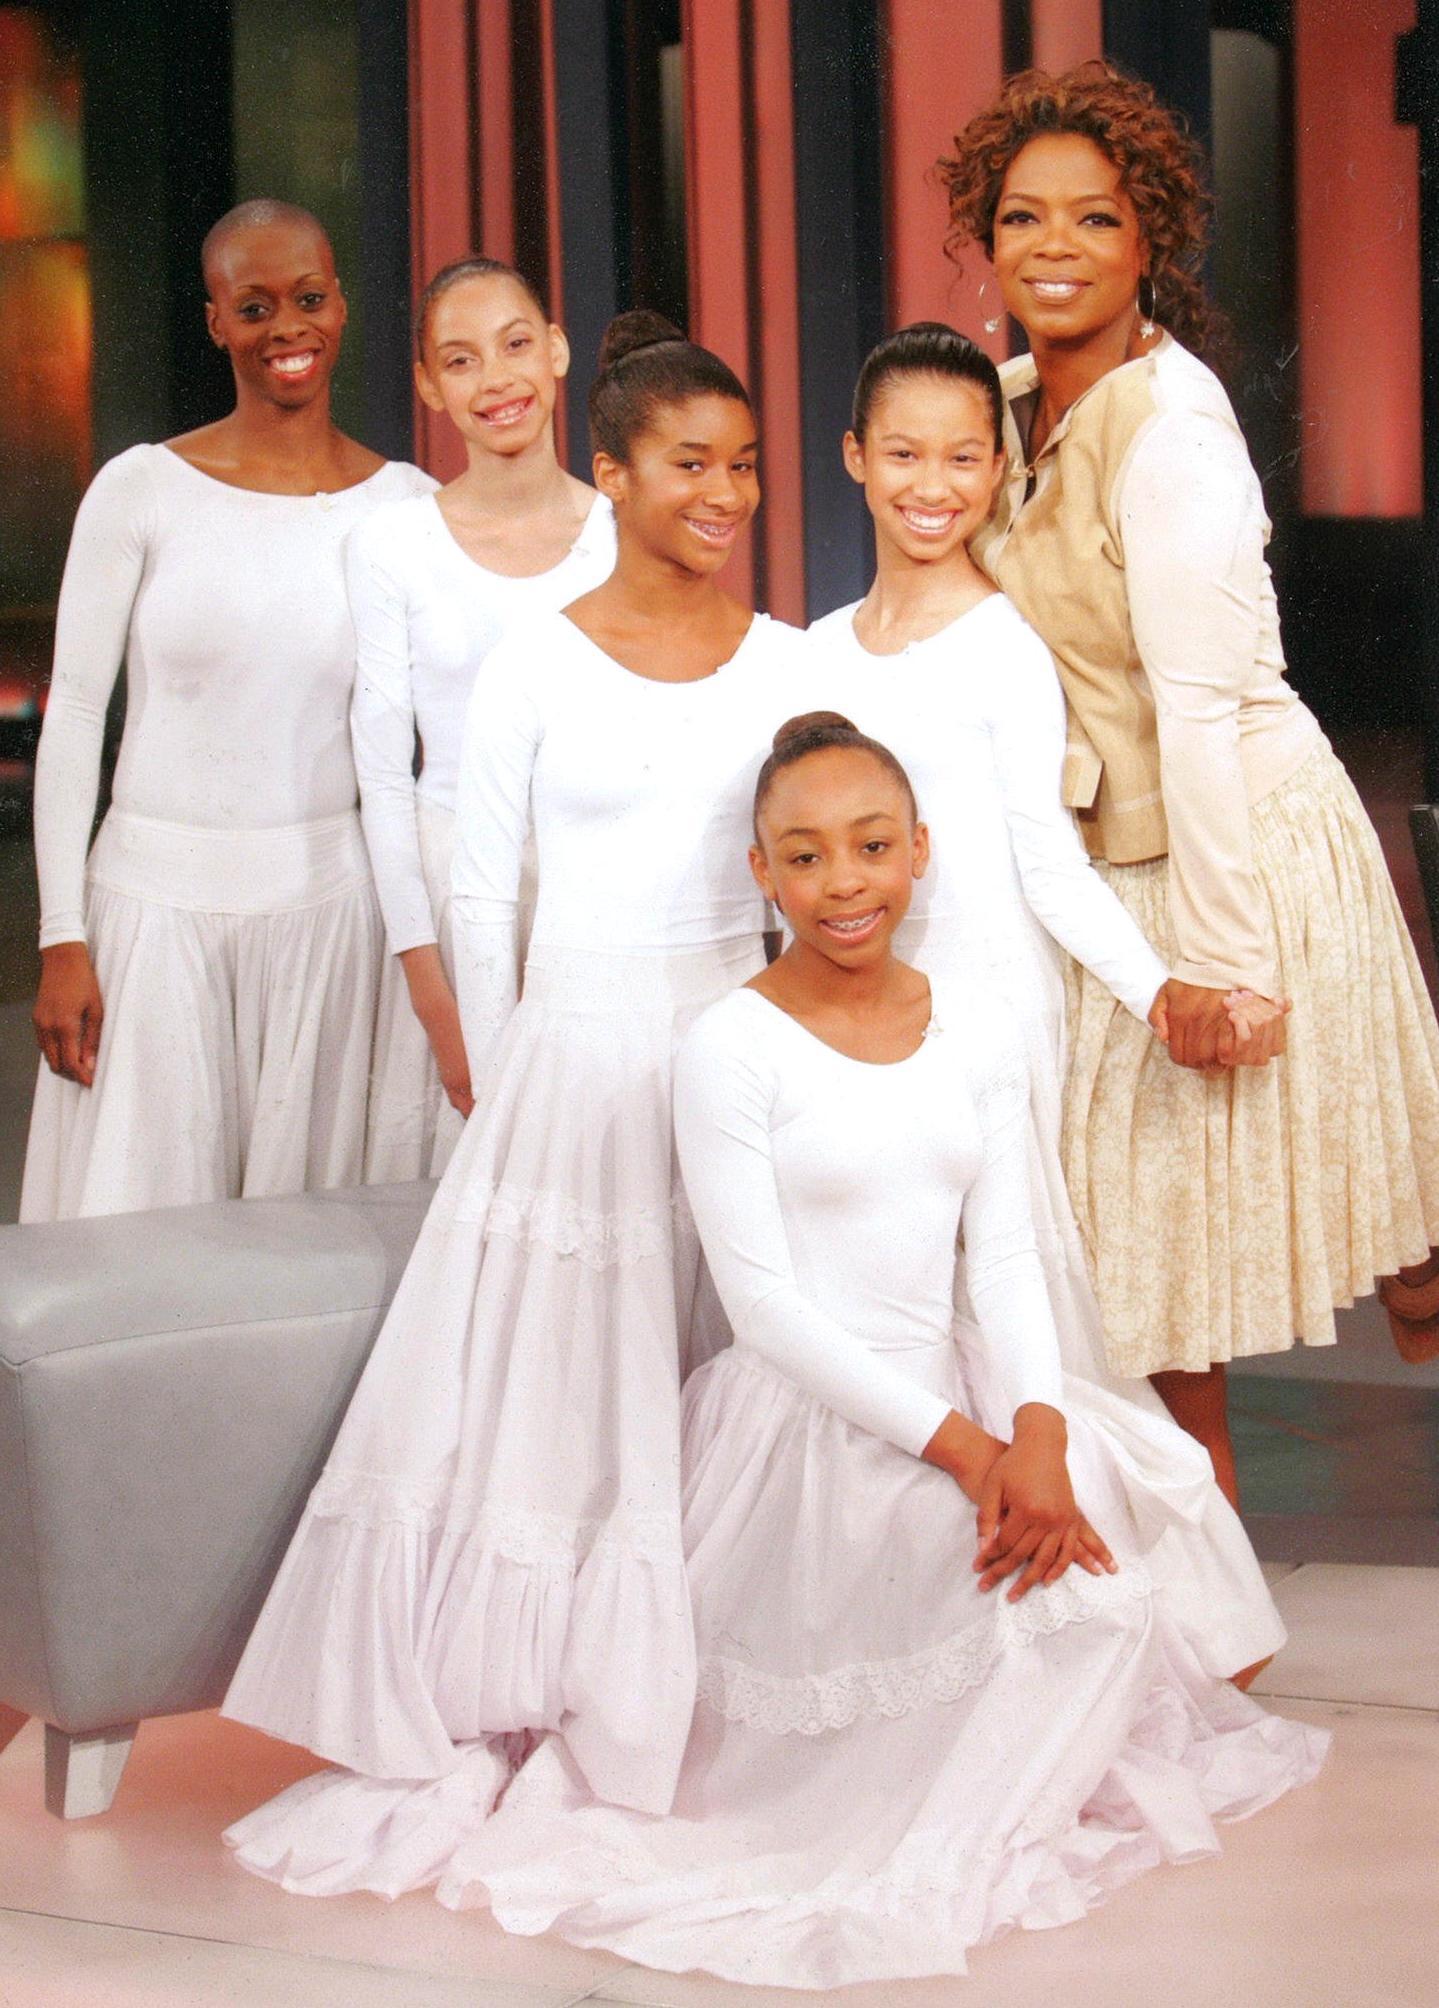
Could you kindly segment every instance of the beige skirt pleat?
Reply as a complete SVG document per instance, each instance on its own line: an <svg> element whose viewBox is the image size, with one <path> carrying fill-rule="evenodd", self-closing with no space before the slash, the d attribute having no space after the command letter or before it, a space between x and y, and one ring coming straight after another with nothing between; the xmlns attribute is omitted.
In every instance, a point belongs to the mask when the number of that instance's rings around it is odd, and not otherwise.
<svg viewBox="0 0 1439 2008"><path fill-rule="evenodd" d="M1074 964L1069 969L1069 1058L1064 1117L1064 1170L1095 1279L1114 1371L1135 1376L1173 1367L1198 1372L1216 1361L1336 1340L1333 1312L1439 1243L1439 1026L1373 829L1342 766L1326 742L1251 812L1253 857L1269 906L1282 988L1293 1004L1285 1056L1269 1066L1211 1078L1178 1066L1091 974ZM1099 868L1161 954L1174 961L1166 860Z"/></svg>

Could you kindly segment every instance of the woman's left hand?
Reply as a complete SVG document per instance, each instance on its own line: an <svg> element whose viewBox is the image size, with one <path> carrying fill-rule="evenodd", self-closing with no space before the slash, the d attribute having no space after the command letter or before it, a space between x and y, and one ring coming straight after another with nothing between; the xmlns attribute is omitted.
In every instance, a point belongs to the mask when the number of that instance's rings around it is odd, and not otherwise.
<svg viewBox="0 0 1439 2008"><path fill-rule="evenodd" d="M1016 1414L1014 1440L990 1467L981 1490L978 1521L979 1548L973 1565L985 1591L1020 1571L1008 1600L1019 1601L1036 1583L1052 1584L1074 1563L1092 1574L1113 1573L1118 1569L1108 1548L1077 1508L1065 1461L1066 1429L1061 1413L1042 1404L1026 1404Z"/></svg>
<svg viewBox="0 0 1439 2008"><path fill-rule="evenodd" d="M1232 1035L1232 1048L1221 1042L1221 1059L1232 1065L1261 1066L1284 1052L1286 1047L1285 1019L1293 1007L1288 999L1270 1000L1248 989L1228 992L1224 1001Z"/></svg>

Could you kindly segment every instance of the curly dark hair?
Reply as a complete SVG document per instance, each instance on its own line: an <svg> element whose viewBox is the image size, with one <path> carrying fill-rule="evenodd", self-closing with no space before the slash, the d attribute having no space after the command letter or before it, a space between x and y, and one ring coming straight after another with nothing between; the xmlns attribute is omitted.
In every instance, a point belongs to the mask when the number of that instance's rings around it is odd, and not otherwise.
<svg viewBox="0 0 1439 2008"><path fill-rule="evenodd" d="M1091 60L1056 76L1032 68L1008 78L998 97L955 136L953 154L940 159L936 169L948 195L951 227L944 248L957 263L965 245L976 243L993 256L995 216L1004 179L1012 161L1031 140L1046 134L1079 134L1092 140L1119 169L1124 190L1134 206L1150 254L1156 319L1187 347L1211 360L1228 346L1227 324L1206 295L1200 274L1214 216L1204 156L1182 117L1161 104L1151 86L1104 61Z"/></svg>

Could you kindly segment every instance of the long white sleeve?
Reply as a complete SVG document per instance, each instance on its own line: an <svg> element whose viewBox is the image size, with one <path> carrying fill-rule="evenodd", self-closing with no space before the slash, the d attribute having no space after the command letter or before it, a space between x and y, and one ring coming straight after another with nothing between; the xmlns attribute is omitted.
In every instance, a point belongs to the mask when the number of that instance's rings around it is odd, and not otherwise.
<svg viewBox="0 0 1439 2008"><path fill-rule="evenodd" d="M356 673L350 718L363 824L391 954L437 941L437 932L422 865L416 818L414 767L416 736L410 632L404 588L387 559L387 526L384 520L359 523L346 542L346 583L355 631Z"/></svg>
<svg viewBox="0 0 1439 2008"><path fill-rule="evenodd" d="M681 1170L705 1254L737 1343L751 1347L791 1380L851 1423L918 1456L950 1411L948 1403L896 1370L806 1297L796 1283L776 1179L769 1122L773 1085L763 1060L753 1060L702 1020L680 1047L675 1076L675 1130Z"/></svg>
<svg viewBox="0 0 1439 2008"><path fill-rule="evenodd" d="M1006 678L988 691L991 739L1010 842L1027 904L1045 929L1075 959L1090 969L1137 1018L1144 1020L1169 972L1140 929L1092 866L1059 791L1066 730L1063 692L1049 652L1038 635L1017 623L1016 641L1006 661Z"/></svg>
<svg viewBox="0 0 1439 2008"><path fill-rule="evenodd" d="M1256 477L1236 428L1207 413L1180 410L1159 420L1142 439L1123 481L1119 513L1134 639L1154 696L1171 864L1171 908L1179 952L1174 974L1183 981L1214 988L1247 987L1272 998L1277 980L1263 894L1252 862L1248 793L1241 750L1241 709L1259 651L1265 591L1264 513Z"/></svg>
<svg viewBox="0 0 1439 2008"><path fill-rule="evenodd" d="M973 1039L977 1103L983 1136L982 1164L964 1199L961 1228L966 1281L986 1350L989 1383L1000 1391L1011 1423L1016 1409L1032 1401L1062 1409L1062 1371L1058 1338L1037 1244L1028 1172L1029 1088L1027 1065L1017 1037L998 1016L985 1011L950 1029L954 1035Z"/></svg>
<svg viewBox="0 0 1439 2008"><path fill-rule="evenodd" d="M519 907L523 853L531 819L531 775L544 733L540 708L520 669L520 660L511 652L508 660L494 664L498 673L478 679L468 707L458 783L452 905L457 998L467 1056L474 1079L514 1008L519 989Z"/></svg>
<svg viewBox="0 0 1439 2008"><path fill-rule="evenodd" d="M85 863L97 796L106 711L125 653L133 605L141 584L156 517L156 494L141 456L129 452L103 466L80 504L70 544L58 604L54 665L36 765L34 800L35 844L41 903L40 946L86 938L83 914Z"/></svg>

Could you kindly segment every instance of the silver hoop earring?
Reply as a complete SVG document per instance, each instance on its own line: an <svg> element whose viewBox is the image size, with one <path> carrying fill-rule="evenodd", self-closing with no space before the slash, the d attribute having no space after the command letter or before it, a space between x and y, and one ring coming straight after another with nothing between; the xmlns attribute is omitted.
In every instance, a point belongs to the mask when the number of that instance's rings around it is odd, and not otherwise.
<svg viewBox="0 0 1439 2008"><path fill-rule="evenodd" d="M988 275L982 282L979 289L978 306L984 330L991 336L999 331L1003 320L1003 309L992 315L986 312L985 303L986 295L992 282Z"/></svg>
<svg viewBox="0 0 1439 2008"><path fill-rule="evenodd" d="M1156 302L1154 282L1151 275L1143 274L1138 283L1136 306L1140 317L1138 330L1142 339L1150 340L1156 332L1155 310Z"/></svg>

